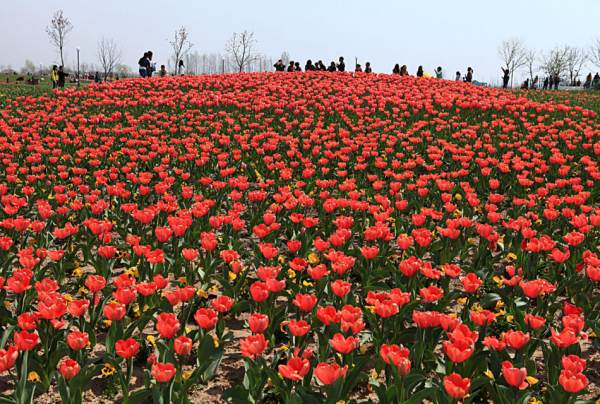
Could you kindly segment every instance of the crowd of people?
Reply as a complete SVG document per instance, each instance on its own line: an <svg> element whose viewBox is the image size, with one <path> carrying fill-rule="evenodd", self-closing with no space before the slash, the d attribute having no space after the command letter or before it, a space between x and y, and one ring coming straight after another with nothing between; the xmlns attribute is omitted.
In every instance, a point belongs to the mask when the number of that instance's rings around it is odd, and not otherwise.
<svg viewBox="0 0 600 404"><path fill-rule="evenodd" d="M314 64L311 59L307 60L304 67L304 71L311 71L346 72L346 65L344 61L344 57L339 57L338 62L332 61L327 67L320 59ZM286 67L286 65L281 58L273 66L276 72L299 72L303 71L301 66L299 61L290 60ZM466 75L463 76L459 71L456 72L455 81L473 82L473 69L468 66ZM408 66L396 64L392 70L392 74L397 74L401 76L409 76ZM362 65L356 62L354 72L358 73L362 72L367 73L372 73L371 62L366 62L363 70ZM433 77L424 71L423 66L419 66L416 73L416 77ZM434 71L435 77L439 79L444 79L442 66L438 66Z"/></svg>
<svg viewBox="0 0 600 404"><path fill-rule="evenodd" d="M286 64L281 58L273 66L276 72L293 72L312 71L345 72L346 68L344 57L339 57L337 63L332 60L327 67L321 59L314 63L311 59L307 60L303 69L300 62L291 60ZM549 75L540 82L538 75L531 79L526 79L521 85L521 89L558 89L561 78L557 75ZM146 51L138 61L139 73L140 77L152 77L156 70L156 64L153 60L153 51ZM53 88L61 88L65 86L66 77L68 76L63 67L54 65L51 71L51 79ZM444 79L444 73L441 66L435 67L433 76L425 72L423 66L418 66L415 77L434 77L438 79ZM594 77L589 72L583 85L583 89L600 89L600 76L597 72ZM474 72L472 67L468 67L466 74L462 75L460 71L456 72L454 80L472 83ZM391 73L403 76L410 76L407 65L395 64ZM367 61L363 69L362 64L355 63L354 73L372 73L371 63ZM508 88L511 77L510 69L502 67L502 88ZM176 66L176 74L184 74L184 60L179 60ZM166 65L161 65L157 75L163 77L167 75ZM577 81L571 85L578 87L582 86L581 80ZM99 73L96 73L95 81L100 82Z"/></svg>

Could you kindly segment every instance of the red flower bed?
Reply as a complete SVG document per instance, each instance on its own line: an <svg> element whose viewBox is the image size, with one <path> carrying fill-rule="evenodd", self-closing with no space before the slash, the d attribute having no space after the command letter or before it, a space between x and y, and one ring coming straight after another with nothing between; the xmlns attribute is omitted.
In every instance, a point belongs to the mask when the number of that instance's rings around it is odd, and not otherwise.
<svg viewBox="0 0 600 404"><path fill-rule="evenodd" d="M578 107L535 102L514 94L453 82L391 75L308 74L251 74L134 80L7 101L0 113L0 300L0 381L6 388L1 402L30 402L39 392L58 391L64 402L77 403L95 380L118 386L119 401L185 402L194 386L207 384L221 369L221 361L236 358L244 362L244 375L221 397L236 402L328 402L375 399L383 403L429 400L438 403L490 401L506 404L536 399L557 403L589 396L591 363L598 348L600 259L600 127L595 113Z"/></svg>

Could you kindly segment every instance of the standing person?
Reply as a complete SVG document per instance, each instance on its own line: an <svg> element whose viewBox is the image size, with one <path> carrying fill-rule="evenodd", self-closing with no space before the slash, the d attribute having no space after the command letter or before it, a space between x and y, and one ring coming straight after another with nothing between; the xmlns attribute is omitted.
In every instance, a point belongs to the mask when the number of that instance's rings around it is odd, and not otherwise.
<svg viewBox="0 0 600 404"><path fill-rule="evenodd" d="M334 61L332 61L330 65L327 69L328 72L335 72L336 70L336 65Z"/></svg>
<svg viewBox="0 0 600 404"><path fill-rule="evenodd" d="M510 72L508 68L504 69L502 66L501 69L503 72L503 78L502 76L503 83L503 87L505 90L508 86L509 81L510 77Z"/></svg>
<svg viewBox="0 0 600 404"><path fill-rule="evenodd" d="M592 81L592 88L597 89L599 89L600 87L600 75L597 73L596 73Z"/></svg>
<svg viewBox="0 0 600 404"><path fill-rule="evenodd" d="M400 74L400 68L399 64L395 64L395 66L394 66L392 74Z"/></svg>
<svg viewBox="0 0 600 404"><path fill-rule="evenodd" d="M302 72L302 70L300 66L300 63L299 62L295 62L294 67L294 71L297 72Z"/></svg>
<svg viewBox="0 0 600 404"><path fill-rule="evenodd" d="M52 88L54 89L58 87L58 82L59 78L58 71L58 67L57 65L53 65L50 75L50 76L52 83ZM590 75L590 84L591 82L591 73Z"/></svg>
<svg viewBox="0 0 600 404"><path fill-rule="evenodd" d="M183 75L184 69L184 61L181 59L180 59L178 64L178 68L177 69L178 75Z"/></svg>
<svg viewBox="0 0 600 404"><path fill-rule="evenodd" d="M94 79L95 83L100 83L102 81L100 75L99 71L96 71L95 74Z"/></svg>
<svg viewBox="0 0 600 404"><path fill-rule="evenodd" d="M370 62L366 62L364 71L366 72L364 73L372 73L372 70Z"/></svg>
<svg viewBox="0 0 600 404"><path fill-rule="evenodd" d="M285 66L280 58L274 65L275 71L277 72L281 72L285 71Z"/></svg>
<svg viewBox="0 0 600 404"><path fill-rule="evenodd" d="M543 90L547 90L549 82L549 78L546 76L543 81Z"/></svg>
<svg viewBox="0 0 600 404"><path fill-rule="evenodd" d="M161 65L159 73L160 78L161 77L165 77L167 75L167 71L165 65Z"/></svg>
<svg viewBox="0 0 600 404"><path fill-rule="evenodd" d="M155 65L156 64L152 62L153 53L152 51L148 51L147 54L147 60L148 58L147 67L147 75L148 77L152 77L153 72L156 70Z"/></svg>
<svg viewBox="0 0 600 404"><path fill-rule="evenodd" d="M422 66L418 66L418 69L416 75L418 77L423 77L424 71L423 72L423 68Z"/></svg>
<svg viewBox="0 0 600 404"><path fill-rule="evenodd" d="M443 74L441 65L440 67L439 65L435 71L435 74L437 79L443 79Z"/></svg>
<svg viewBox="0 0 600 404"><path fill-rule="evenodd" d="M558 87L560 82L560 78L558 74L557 73L554 77L554 89L557 90L558 90Z"/></svg>
<svg viewBox="0 0 600 404"><path fill-rule="evenodd" d="M339 63L337 65L337 70L341 72L344 72L345 70L345 66L344 59L343 57L339 57Z"/></svg>
<svg viewBox="0 0 600 404"><path fill-rule="evenodd" d="M465 81L469 83L471 83L473 78L473 69L470 67L468 67L467 74L465 78Z"/></svg>
<svg viewBox="0 0 600 404"><path fill-rule="evenodd" d="M61 65L58 70L58 79L57 83L59 88L64 88L65 84L66 78L68 75L64 70L64 67Z"/></svg>
<svg viewBox="0 0 600 404"><path fill-rule="evenodd" d="M360 64L356 64L355 69L355 73L359 73L362 72L362 69Z"/></svg>
<svg viewBox="0 0 600 404"><path fill-rule="evenodd" d="M313 64L311 59L308 59L305 65L305 71L313 71L315 70L315 66Z"/></svg>
<svg viewBox="0 0 600 404"><path fill-rule="evenodd" d="M592 80L592 75L590 72L586 77L586 79L583 85L583 88L587 89L591 88Z"/></svg>
<svg viewBox="0 0 600 404"><path fill-rule="evenodd" d="M287 68L287 72L293 72L294 70L294 61L290 61L288 66Z"/></svg>
<svg viewBox="0 0 600 404"><path fill-rule="evenodd" d="M461 75L460 71L457 71L455 77L455 81L460 81L461 79Z"/></svg>
<svg viewBox="0 0 600 404"><path fill-rule="evenodd" d="M535 90L537 89L539 79L537 75L536 75L533 80L531 84L530 89Z"/></svg>
<svg viewBox="0 0 600 404"><path fill-rule="evenodd" d="M406 65L403 65L400 70L400 75L403 76L409 76L408 69Z"/></svg>
<svg viewBox="0 0 600 404"><path fill-rule="evenodd" d="M148 71L147 69L149 65L148 57L148 53L146 51L143 56L138 60L139 72L140 76L144 78L148 76Z"/></svg>

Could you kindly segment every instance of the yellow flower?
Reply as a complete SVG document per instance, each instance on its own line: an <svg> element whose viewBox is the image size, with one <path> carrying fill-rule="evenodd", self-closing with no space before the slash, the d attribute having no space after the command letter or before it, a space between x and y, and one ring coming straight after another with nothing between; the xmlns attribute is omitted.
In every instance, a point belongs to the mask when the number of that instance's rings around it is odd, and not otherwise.
<svg viewBox="0 0 600 404"><path fill-rule="evenodd" d="M544 403L540 400L534 397L533 397L529 399L528 404L542 404ZM597 402L600 401L599 399Z"/></svg>
<svg viewBox="0 0 600 404"><path fill-rule="evenodd" d="M461 201L463 199L461 194L457 193L454 196L454 197L457 201Z"/></svg>
<svg viewBox="0 0 600 404"><path fill-rule="evenodd" d="M319 256L315 253L313 252L308 255L308 261L310 265L315 265L319 263L320 261Z"/></svg>
<svg viewBox="0 0 600 404"><path fill-rule="evenodd" d="M184 334L188 334L193 330L190 327L186 326L184 329Z"/></svg>
<svg viewBox="0 0 600 404"><path fill-rule="evenodd" d="M503 284L504 280L500 277L496 275L496 276L493 277L493 281L497 284L498 287L501 287Z"/></svg>
<svg viewBox="0 0 600 404"><path fill-rule="evenodd" d="M482 311L483 309L480 304L476 302L477 303L474 303L471 307L473 311L478 312Z"/></svg>
<svg viewBox="0 0 600 404"><path fill-rule="evenodd" d="M185 285L187 284L187 280L184 276L178 278L178 281L180 285Z"/></svg>
<svg viewBox="0 0 600 404"><path fill-rule="evenodd" d="M27 380L31 382L41 382L40 376L39 376L37 372L33 371L32 371L28 373L28 375Z"/></svg>
<svg viewBox="0 0 600 404"><path fill-rule="evenodd" d="M335 403L338 404L344 404L347 402L344 400L339 400Z"/></svg>
<svg viewBox="0 0 600 404"><path fill-rule="evenodd" d="M285 344L282 345L274 349L277 351L287 351L289 348L289 346Z"/></svg>
<svg viewBox="0 0 600 404"><path fill-rule="evenodd" d="M208 293L210 293L214 294L218 291L218 287L215 285L213 286L212 286L208 289Z"/></svg>
<svg viewBox="0 0 600 404"><path fill-rule="evenodd" d="M135 317L140 317L141 313L140 307L138 303L135 303L132 307L133 315L134 313Z"/></svg>
<svg viewBox="0 0 600 404"><path fill-rule="evenodd" d="M373 368L370 372L369 375L369 379L372 380L376 380L379 376L378 372Z"/></svg>
<svg viewBox="0 0 600 404"><path fill-rule="evenodd" d="M206 298L208 297L208 293L204 290L203 289L199 289L196 294L201 298Z"/></svg>
<svg viewBox="0 0 600 404"><path fill-rule="evenodd" d="M363 344L364 345L360 345L359 350L361 354L365 354L366 353L368 348L367 345Z"/></svg>
<svg viewBox="0 0 600 404"><path fill-rule="evenodd" d="M232 282L236 280L237 276L237 274L231 271L229 271L228 276L230 282Z"/></svg>
<svg viewBox="0 0 600 404"><path fill-rule="evenodd" d="M495 309L498 310L499 310L504 307L504 302L502 300L498 300L496 303Z"/></svg>
<svg viewBox="0 0 600 404"><path fill-rule="evenodd" d="M79 288L77 293L81 295L86 295L89 291L88 289L82 286L82 287Z"/></svg>
<svg viewBox="0 0 600 404"><path fill-rule="evenodd" d="M192 373L192 371L187 370L182 373L182 378L185 382L186 381L191 377Z"/></svg>
<svg viewBox="0 0 600 404"><path fill-rule="evenodd" d="M530 385L534 385L538 383L539 381L538 379L532 376L527 376L526 380Z"/></svg>
<svg viewBox="0 0 600 404"><path fill-rule="evenodd" d="M139 271L137 267L135 265L134 267L130 267L125 273L135 278L138 278L139 276Z"/></svg>
<svg viewBox="0 0 600 404"><path fill-rule="evenodd" d="M296 276L296 272L294 270L290 269L288 269L287 272L287 276L292 279L294 279Z"/></svg>
<svg viewBox="0 0 600 404"><path fill-rule="evenodd" d="M463 305L467 302L467 298L466 297L462 297L462 298L457 299L457 304L462 305Z"/></svg>
<svg viewBox="0 0 600 404"><path fill-rule="evenodd" d="M116 372L116 368L111 364L109 363L105 363L104 366L101 371L102 375L102 376L107 377L112 375Z"/></svg>
<svg viewBox="0 0 600 404"><path fill-rule="evenodd" d="M12 302L8 301L9 300L4 300L3 303L5 307L7 310L11 310L12 306Z"/></svg>
<svg viewBox="0 0 600 404"><path fill-rule="evenodd" d="M148 335L146 338L146 339L152 346L156 346L156 338L152 335Z"/></svg>
<svg viewBox="0 0 600 404"><path fill-rule="evenodd" d="M285 262L286 261L284 256L280 255L278 257L278 261L280 265L283 265Z"/></svg>
<svg viewBox="0 0 600 404"><path fill-rule="evenodd" d="M64 299L68 302L66 303L71 303L73 301L73 297L69 294L65 294L63 295Z"/></svg>
<svg viewBox="0 0 600 404"><path fill-rule="evenodd" d="M213 336L213 343L215 348L218 348L220 343L219 342L219 338L217 336Z"/></svg>
<svg viewBox="0 0 600 404"><path fill-rule="evenodd" d="M313 285L313 283L305 280L304 282L303 280L303 285L306 287L312 287Z"/></svg>
<svg viewBox="0 0 600 404"><path fill-rule="evenodd" d="M449 313L448 316L450 318L457 318L457 313Z"/></svg>
<svg viewBox="0 0 600 404"><path fill-rule="evenodd" d="M375 306L365 306L365 309L369 310L370 312L374 314L375 312Z"/></svg>
<svg viewBox="0 0 600 404"><path fill-rule="evenodd" d="M493 372L489 369L487 369L484 373L484 375L488 377L489 379L494 380L495 378Z"/></svg>
<svg viewBox="0 0 600 404"><path fill-rule="evenodd" d="M513 315L507 315L506 317L506 321L510 323L512 323L514 319Z"/></svg>
<svg viewBox="0 0 600 404"><path fill-rule="evenodd" d="M105 327L108 328L111 326L112 322L111 320L105 319L103 322Z"/></svg>
<svg viewBox="0 0 600 404"><path fill-rule="evenodd" d="M83 274L83 272L81 268L79 267L75 267L73 271L73 275L78 278L80 278Z"/></svg>
<svg viewBox="0 0 600 404"><path fill-rule="evenodd" d="M511 252L506 255L506 259L511 262L515 261L517 259L517 255L515 253Z"/></svg>

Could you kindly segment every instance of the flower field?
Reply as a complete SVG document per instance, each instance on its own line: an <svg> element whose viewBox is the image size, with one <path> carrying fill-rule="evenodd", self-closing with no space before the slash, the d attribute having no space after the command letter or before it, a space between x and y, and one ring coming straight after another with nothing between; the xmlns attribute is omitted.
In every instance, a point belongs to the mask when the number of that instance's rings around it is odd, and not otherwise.
<svg viewBox="0 0 600 404"><path fill-rule="evenodd" d="M597 398L600 369L597 336L600 332L600 122L596 113L575 105L533 101L519 94L440 80L382 75L256 73L252 74L126 80L35 97L4 98L0 112L0 393L0 404L39 402L136 402L391 403L570 403Z"/></svg>

